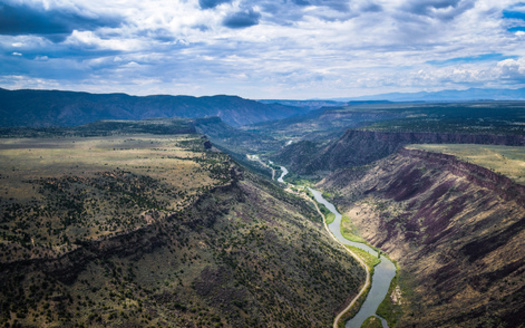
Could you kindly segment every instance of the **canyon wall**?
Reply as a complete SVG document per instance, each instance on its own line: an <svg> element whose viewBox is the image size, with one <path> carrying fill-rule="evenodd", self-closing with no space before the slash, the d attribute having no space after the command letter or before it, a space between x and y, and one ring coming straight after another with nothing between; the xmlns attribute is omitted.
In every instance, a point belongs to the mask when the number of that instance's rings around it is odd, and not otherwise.
<svg viewBox="0 0 525 328"><path fill-rule="evenodd" d="M525 187L513 182L506 177L479 166L461 161L452 156L404 148L366 168L347 168L329 175L318 186L334 195L334 201L349 218L353 227L373 245L381 248L400 264L400 280L404 293L404 313L400 321L401 327L519 327L522 323L520 316L524 312L525 282L523 278L525 265Z"/></svg>

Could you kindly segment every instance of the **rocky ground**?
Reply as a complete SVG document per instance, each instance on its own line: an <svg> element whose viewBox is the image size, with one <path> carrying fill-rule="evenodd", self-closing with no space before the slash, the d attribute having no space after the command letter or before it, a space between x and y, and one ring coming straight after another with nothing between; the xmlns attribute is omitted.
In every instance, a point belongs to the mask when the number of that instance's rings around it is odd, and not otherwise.
<svg viewBox="0 0 525 328"><path fill-rule="evenodd" d="M518 327L523 325L521 317L525 309L522 301L525 296L525 255L522 251L525 247L525 187L487 169L457 160L451 156L402 149L398 152L368 167L342 170L331 175L319 183L319 187L333 193L335 202L367 240L374 245L381 248L400 264L401 270L400 282L402 289L402 298L408 300L403 306L403 316L400 321L400 327Z"/></svg>

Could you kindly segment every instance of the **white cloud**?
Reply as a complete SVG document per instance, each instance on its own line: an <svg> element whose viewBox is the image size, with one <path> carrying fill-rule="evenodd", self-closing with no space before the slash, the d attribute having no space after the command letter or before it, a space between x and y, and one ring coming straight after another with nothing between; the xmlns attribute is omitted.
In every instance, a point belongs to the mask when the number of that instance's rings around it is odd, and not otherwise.
<svg viewBox="0 0 525 328"><path fill-rule="evenodd" d="M499 62L497 66L501 78L512 79L520 79L525 80L525 57L517 59L507 59Z"/></svg>
<svg viewBox="0 0 525 328"><path fill-rule="evenodd" d="M450 6L438 5L436 1L421 0L398 0L310 1L310 6L299 6L289 2L235 0L205 10L201 9L197 0L109 1L44 0L24 2L56 10L68 10L94 19L102 16L119 17L121 23L84 30L75 30L62 41L51 41L38 35L0 35L0 47L6 54L23 53L24 57L37 59L29 64L10 55L10 64L0 70L5 85L11 76L27 76L28 86L48 84L56 89L57 83L65 88L108 91L123 91L135 94L156 93L185 93L202 94L227 93L256 98L287 97L347 96L386 91L411 91L423 88L508 85L512 83L523 83L525 50L522 46L524 32L508 32L509 23L502 18L502 12L517 1L466 0L450 1ZM245 29L233 29L223 26L224 19L235 13L251 10L261 14L257 24ZM454 58L475 58L487 54L502 54L498 57L481 61L454 61ZM50 69L62 66L69 74L58 75ZM20 85L20 79L13 79L13 85ZM439 65L431 65L432 61L443 62ZM27 69L22 65L34 65Z"/></svg>
<svg viewBox="0 0 525 328"><path fill-rule="evenodd" d="M144 50L146 46L144 42L138 39L103 39L98 36L92 31L80 31L74 30L72 34L64 41L64 44L69 45L81 47L94 48L106 50L117 50L125 52L130 51Z"/></svg>

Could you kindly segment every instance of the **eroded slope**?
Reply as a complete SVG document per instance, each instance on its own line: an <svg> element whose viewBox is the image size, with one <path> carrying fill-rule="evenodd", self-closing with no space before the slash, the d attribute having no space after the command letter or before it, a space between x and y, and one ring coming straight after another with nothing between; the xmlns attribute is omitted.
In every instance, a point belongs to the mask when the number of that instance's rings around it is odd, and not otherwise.
<svg viewBox="0 0 525 328"><path fill-rule="evenodd" d="M459 161L450 156L413 150L403 150L367 168L349 169L334 173L320 183L321 188L334 192L336 202L353 223L348 229L355 228L374 245L382 248L402 266L401 280L405 289L402 303L404 314L400 321L400 326L441 327L514 327L522 325L523 301L525 294L525 252L525 188L500 175L478 166Z"/></svg>
<svg viewBox="0 0 525 328"><path fill-rule="evenodd" d="M67 155L60 165L68 168L51 175L52 170L42 172L42 179L22 179L29 172L16 171L18 184L9 175L10 186L20 186L32 192L28 198L16 188L7 190L12 197L1 200L8 206L19 204L18 208L4 207L2 214L2 261L0 265L0 320L8 326L33 326L136 327L151 326L180 327L324 327L330 325L336 312L344 305L346 299L356 294L365 277L362 268L324 234L317 213L300 199L293 198L272 183L240 168L224 155L205 149L206 140L194 135L188 143L176 142L188 155L155 143L142 147L108 147L105 153L114 160L101 167L89 164L90 172L67 166ZM148 148L155 164L139 164L148 159L141 155L124 171L111 166L131 152L142 152ZM176 172L186 162L188 171ZM33 205L24 208L26 201ZM168 175L166 169L175 170Z"/></svg>

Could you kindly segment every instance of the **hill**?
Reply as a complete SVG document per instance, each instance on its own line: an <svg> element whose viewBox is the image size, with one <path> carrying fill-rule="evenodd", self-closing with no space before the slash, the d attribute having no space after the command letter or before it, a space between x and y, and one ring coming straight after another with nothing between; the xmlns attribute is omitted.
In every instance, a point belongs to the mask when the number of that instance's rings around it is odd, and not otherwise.
<svg viewBox="0 0 525 328"><path fill-rule="evenodd" d="M35 127L80 125L101 120L140 120L150 118L170 118L174 117L193 118L216 116L221 117L223 121L232 126L241 126L266 121L281 119L302 113L301 109L294 107L275 104L264 104L234 96L227 96L223 95L207 97L175 96L164 95L141 97L131 96L124 94L94 94L79 92L39 90L11 90L0 89L0 126L28 126Z"/></svg>
<svg viewBox="0 0 525 328"><path fill-rule="evenodd" d="M295 141L272 155L274 161L288 166L294 173L310 175L326 174L331 171L350 166L357 166L367 164L392 154L403 145L424 143L435 144L473 144L521 146L525 144L525 107L523 102L476 102L467 104L455 103L431 104L383 104L347 106L342 108L313 111L305 115L290 118L274 123L263 123L257 126L266 127L276 126L283 135L291 135L290 140ZM307 116L317 114L321 122L316 122ZM253 129L249 131L270 133L268 128L259 130Z"/></svg>
<svg viewBox="0 0 525 328"><path fill-rule="evenodd" d="M364 270L325 234L317 212L303 201L284 192L272 182L243 169L223 153L217 151L202 134L186 134L184 124L173 124L183 128L179 134L160 135L144 133L151 124L99 122L94 131L103 135L86 137L72 134L34 138L17 138L13 135L0 141L2 191L0 197L0 322L9 327L29 326L126 327L153 326L182 327L325 327L330 325L336 312L344 305L346 298L356 294L364 280ZM116 127L117 131L103 133L103 127ZM140 133L131 133L135 127Z"/></svg>
<svg viewBox="0 0 525 328"><path fill-rule="evenodd" d="M377 107L368 107L368 105L354 105L342 107L325 107L302 114L277 121L263 122L254 125L243 127L242 129L259 135L268 136L278 140L284 145L285 141L316 140L323 142L328 139L341 136L346 129L360 127L369 125L373 123L396 118L404 116L401 113L389 112Z"/></svg>
<svg viewBox="0 0 525 328"><path fill-rule="evenodd" d="M326 145L313 143L309 141L302 141L291 145L281 150L278 154L273 156L274 161L287 165L299 174L321 174L351 166L359 166L372 163L395 152L404 145L411 144L475 144L521 146L525 146L525 137L516 135L505 136L499 135L492 135L437 133L382 132L353 130L347 130L344 135Z"/></svg>
<svg viewBox="0 0 525 328"><path fill-rule="evenodd" d="M525 231L525 187L485 168L459 160L453 156L403 148L394 154L366 167L345 169L332 173L317 185L333 194L335 203L350 219L353 228L375 246L380 247L399 263L401 271L398 281L402 290L396 302L387 302L403 309L397 327L523 327L522 315L524 309L525 285L523 274L525 267L524 249Z"/></svg>

